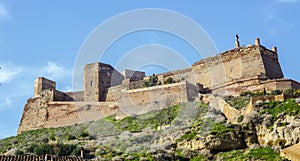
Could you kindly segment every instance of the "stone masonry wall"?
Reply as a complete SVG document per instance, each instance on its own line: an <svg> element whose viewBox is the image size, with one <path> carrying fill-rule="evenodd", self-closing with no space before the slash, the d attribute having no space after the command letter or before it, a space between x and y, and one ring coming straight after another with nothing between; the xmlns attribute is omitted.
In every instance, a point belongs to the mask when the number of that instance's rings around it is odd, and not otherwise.
<svg viewBox="0 0 300 161"><path fill-rule="evenodd" d="M67 95L73 99L73 101L80 102L84 101L84 91L76 91L74 92L66 92L66 96Z"/></svg>
<svg viewBox="0 0 300 161"><path fill-rule="evenodd" d="M168 107L168 106L176 104L180 102L184 102L193 101L197 92L195 86L185 81L166 85L161 85L150 87L140 89L128 90L122 92L121 95L120 100L118 100L119 112L121 112L124 117L129 115L146 113L150 111L157 110Z"/></svg>
<svg viewBox="0 0 300 161"><path fill-rule="evenodd" d="M242 47L233 49L225 52L217 56L211 57L200 61L193 64L192 68L196 76L197 82L201 83L206 88L214 88L221 85L224 85L225 83L232 82L239 79L256 76L266 73L265 70L261 55L259 51L259 46L251 46L246 48Z"/></svg>
<svg viewBox="0 0 300 161"><path fill-rule="evenodd" d="M34 82L34 97L40 96L39 95L43 90L48 89L56 89L56 82L53 81L45 78L43 77L38 77Z"/></svg>
<svg viewBox="0 0 300 161"><path fill-rule="evenodd" d="M105 101L106 95L108 88L113 86L120 85L122 84L122 80L124 80L124 76L112 67L110 65L101 63L92 63L94 64L89 64L85 66L84 71L84 100L87 101L92 101L96 102L101 101Z"/></svg>
<svg viewBox="0 0 300 161"><path fill-rule="evenodd" d="M261 46L260 51L262 56L263 64L264 62L264 67L266 71L266 76L270 79L274 79L283 78L283 73L281 69L280 65L278 61L278 54L273 51L271 51Z"/></svg>
<svg viewBox="0 0 300 161"><path fill-rule="evenodd" d="M116 103L112 102L88 102L90 103L84 102L50 102L48 98L37 97L39 98L28 99L27 104L25 105L21 120L19 125L18 134L19 134L25 131L37 129L42 128L56 127L67 126L71 125L78 124L90 121L94 121L107 116L112 115L117 113L118 109Z"/></svg>

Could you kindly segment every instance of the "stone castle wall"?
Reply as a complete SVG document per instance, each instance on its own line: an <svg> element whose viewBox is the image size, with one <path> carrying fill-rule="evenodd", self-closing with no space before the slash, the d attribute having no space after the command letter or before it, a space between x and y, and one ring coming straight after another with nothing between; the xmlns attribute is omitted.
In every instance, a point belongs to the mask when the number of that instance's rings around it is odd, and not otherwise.
<svg viewBox="0 0 300 161"><path fill-rule="evenodd" d="M262 58L264 65L265 70L266 72L266 76L270 79L275 79L282 78L284 77L280 65L278 61L278 56L276 52L272 51L269 50L262 46L260 48L260 53L261 51Z"/></svg>
<svg viewBox="0 0 300 161"><path fill-rule="evenodd" d="M72 98L73 100L74 101L79 102L83 102L84 100L84 91L78 91L74 92L66 92L65 94Z"/></svg>
<svg viewBox="0 0 300 161"><path fill-rule="evenodd" d="M185 81L166 85L161 85L150 87L123 91L119 100L116 100L120 109L124 116L135 114L142 114L150 111L157 110L182 102L194 101L194 100L198 93L196 87ZM113 98L118 98L117 96Z"/></svg>
<svg viewBox="0 0 300 161"><path fill-rule="evenodd" d="M54 102L47 100L41 96L36 98L28 99L27 103L24 108L18 131L18 135L19 134L25 131L37 129L42 128L57 127L74 125L75 124L79 124L90 121L94 121L110 115L117 114L118 108L115 102L88 102L90 103L82 102Z"/></svg>

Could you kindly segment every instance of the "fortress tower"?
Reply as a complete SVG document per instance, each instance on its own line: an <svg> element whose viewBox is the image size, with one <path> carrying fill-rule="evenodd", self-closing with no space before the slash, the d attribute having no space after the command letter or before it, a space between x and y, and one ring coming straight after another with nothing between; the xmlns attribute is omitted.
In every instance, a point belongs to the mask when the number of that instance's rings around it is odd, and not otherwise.
<svg viewBox="0 0 300 161"><path fill-rule="evenodd" d="M40 95L43 90L48 89L56 89L56 82L53 81L45 78L43 77L38 77L34 82L34 97L36 97Z"/></svg>
<svg viewBox="0 0 300 161"><path fill-rule="evenodd" d="M94 102L105 101L106 95L108 88L114 86L121 85L123 80L124 80L124 76L116 70L111 66L103 63L97 62L98 63L94 63L85 65L84 72L84 101L90 102Z"/></svg>

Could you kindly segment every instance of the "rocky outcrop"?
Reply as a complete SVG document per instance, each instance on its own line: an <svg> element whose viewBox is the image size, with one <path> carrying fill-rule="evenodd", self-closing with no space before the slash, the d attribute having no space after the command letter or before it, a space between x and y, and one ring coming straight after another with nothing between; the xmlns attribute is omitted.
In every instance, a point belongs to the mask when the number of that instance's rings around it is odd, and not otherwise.
<svg viewBox="0 0 300 161"><path fill-rule="evenodd" d="M300 120L299 116L291 116L287 115L280 118L275 121L274 124L270 124L270 120L272 116L268 115L265 115L261 117L264 117L262 124L258 124L257 127L256 125L258 138L260 145L267 146L277 147L281 148L290 146L295 144L299 142L300 136Z"/></svg>
<svg viewBox="0 0 300 161"><path fill-rule="evenodd" d="M223 99L219 96L214 96L211 98L210 107L211 107L221 111L225 116L228 120L229 121L233 123L237 123L238 122L238 118L241 116L241 112L238 110L232 107Z"/></svg>

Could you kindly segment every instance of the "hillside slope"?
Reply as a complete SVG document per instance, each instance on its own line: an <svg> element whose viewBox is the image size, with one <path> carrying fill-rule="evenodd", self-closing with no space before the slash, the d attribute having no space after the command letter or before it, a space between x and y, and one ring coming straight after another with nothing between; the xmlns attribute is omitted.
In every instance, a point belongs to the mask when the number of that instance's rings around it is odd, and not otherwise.
<svg viewBox="0 0 300 161"><path fill-rule="evenodd" d="M17 136L4 139L0 141L0 154L34 154L38 155L47 154L51 154L60 156L67 155L79 155L81 146L85 148L85 157L96 160L98 159L107 160L247 160L251 158L254 160L285 160L279 156L280 150L295 144L299 142L300 123L300 109L294 98L283 101L268 101L264 102L258 101L252 106L252 110L245 113L247 105L249 101L249 96L241 97L228 97L222 98L225 102L226 107L235 108L230 111L237 111L236 121L232 121L225 108L215 108L213 104L197 103L183 103L158 111L150 112L146 114L127 117L121 120L115 120L112 116L96 121L78 125L55 128L41 129L25 132Z"/></svg>

